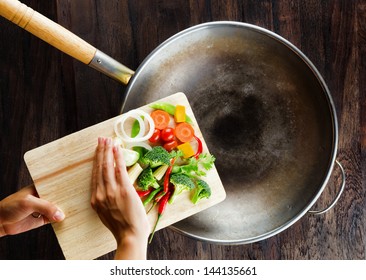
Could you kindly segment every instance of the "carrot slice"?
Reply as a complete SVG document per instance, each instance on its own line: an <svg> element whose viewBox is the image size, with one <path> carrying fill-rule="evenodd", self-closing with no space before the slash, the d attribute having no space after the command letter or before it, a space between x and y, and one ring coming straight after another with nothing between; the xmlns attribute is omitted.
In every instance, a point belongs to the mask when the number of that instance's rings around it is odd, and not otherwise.
<svg viewBox="0 0 366 280"><path fill-rule="evenodd" d="M151 116L157 129L161 130L165 128L169 125L170 119L170 117L168 113L162 110L155 110L149 115Z"/></svg>
<svg viewBox="0 0 366 280"><path fill-rule="evenodd" d="M175 134L178 139L182 142L188 142L192 140L194 136L194 130L190 124L183 122L177 125L175 129Z"/></svg>

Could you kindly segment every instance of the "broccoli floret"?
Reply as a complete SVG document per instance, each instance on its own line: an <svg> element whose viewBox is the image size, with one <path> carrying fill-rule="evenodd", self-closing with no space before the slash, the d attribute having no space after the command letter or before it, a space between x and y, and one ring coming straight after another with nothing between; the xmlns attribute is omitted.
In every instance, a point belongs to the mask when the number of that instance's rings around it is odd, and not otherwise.
<svg viewBox="0 0 366 280"><path fill-rule="evenodd" d="M155 146L152 150L148 151L141 159L141 163L148 165L152 168L154 168L163 165L170 165L170 160L171 156L170 155L163 147L159 146Z"/></svg>
<svg viewBox="0 0 366 280"><path fill-rule="evenodd" d="M190 190L194 189L195 186L193 182L187 175L179 173L175 174L172 174L170 178L170 184L171 182L174 186L174 190L169 200L169 203L173 203L176 197L177 196L183 192L185 190Z"/></svg>
<svg viewBox="0 0 366 280"><path fill-rule="evenodd" d="M148 190L151 186L152 187L156 189L159 188L159 185L153 175L152 169L149 167L148 167L142 171L137 180L137 184L140 188L144 190Z"/></svg>
<svg viewBox="0 0 366 280"><path fill-rule="evenodd" d="M209 198L211 195L211 190L209 186L205 181L201 180L197 180L196 183L196 187L194 190L193 197L192 195L191 201L195 204L199 201L204 198Z"/></svg>

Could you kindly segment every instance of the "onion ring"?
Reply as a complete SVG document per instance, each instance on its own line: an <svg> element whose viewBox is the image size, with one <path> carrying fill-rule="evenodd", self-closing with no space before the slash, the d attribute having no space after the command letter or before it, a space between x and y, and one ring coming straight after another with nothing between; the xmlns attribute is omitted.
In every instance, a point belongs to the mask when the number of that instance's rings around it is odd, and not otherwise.
<svg viewBox="0 0 366 280"><path fill-rule="evenodd" d="M144 120L143 119L141 116L137 116L139 117L136 117L136 119L139 123L139 133L134 137L132 138L139 138L144 136L145 134L146 129ZM126 136L127 137L128 137L127 133ZM144 125L141 125L142 124ZM121 128L122 130L122 127Z"/></svg>
<svg viewBox="0 0 366 280"><path fill-rule="evenodd" d="M147 149L148 150L152 150L152 148L148 143L144 142L138 142L136 143L127 143L126 146L127 149L132 149L134 147L142 147Z"/></svg>
<svg viewBox="0 0 366 280"><path fill-rule="evenodd" d="M117 136L121 138L124 142L129 143L142 142L147 140L151 137L154 132L155 127L154 122L150 115L147 113L139 109L135 109L128 112L122 115L114 124L114 130ZM137 136L133 138L127 135L126 131L124 129L124 125L126 121L129 117L136 119L139 123L140 127L140 131ZM142 118L141 115L142 116L148 121L149 125L149 130L147 134L145 136L146 129L145 122ZM119 124L120 126L121 134L118 128Z"/></svg>

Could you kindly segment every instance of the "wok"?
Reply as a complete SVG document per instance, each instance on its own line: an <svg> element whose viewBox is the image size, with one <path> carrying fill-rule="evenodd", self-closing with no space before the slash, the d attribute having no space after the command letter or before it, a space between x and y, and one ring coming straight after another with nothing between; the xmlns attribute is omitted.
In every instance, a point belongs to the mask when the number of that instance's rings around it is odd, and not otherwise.
<svg viewBox="0 0 366 280"><path fill-rule="evenodd" d="M336 161L342 172L342 185L335 199L325 210L312 212L322 213L330 209L337 202L345 185L345 176L343 168L336 160L338 140L338 129L335 108L327 86L318 71L305 55L289 42L272 32L253 25L236 22L212 22L194 26L175 35L163 43L146 58L135 73L60 26L17 1L5 0L0 3L1 15L42 39L79 60L128 85L122 110L126 111L180 91L186 94L210 151L215 155L217 168L227 193L227 199L220 204L173 225L173 229L201 240L219 243L234 244L255 242L279 233L294 223L310 210L326 186Z"/></svg>

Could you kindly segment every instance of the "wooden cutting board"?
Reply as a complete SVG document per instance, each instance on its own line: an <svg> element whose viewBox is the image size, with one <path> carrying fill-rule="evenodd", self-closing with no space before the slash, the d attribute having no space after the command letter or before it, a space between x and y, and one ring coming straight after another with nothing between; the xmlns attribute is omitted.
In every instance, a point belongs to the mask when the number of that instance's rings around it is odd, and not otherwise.
<svg viewBox="0 0 366 280"><path fill-rule="evenodd" d="M116 243L112 234L102 223L90 205L91 191L91 177L94 157L98 136L111 137L115 136L114 129L114 123L121 116L118 116L62 138L27 152L24 156L25 161L40 197L56 204L65 212L66 217L63 222L53 224L53 227L66 259L94 259L116 249ZM178 197L173 204L168 204L166 211L159 223L158 229L165 227L223 201L226 194L215 166L207 174L205 178L212 190L212 194L209 199L205 199L194 205L190 202L189 192L185 192ZM186 106L186 112L192 119L196 135L203 139L204 152L208 151L207 147L186 96L182 93L178 93L157 101L158 102L168 102L176 105L180 104ZM156 221L157 214L156 209L148 214L151 227ZM147 105L140 108L147 112L153 110Z"/></svg>

